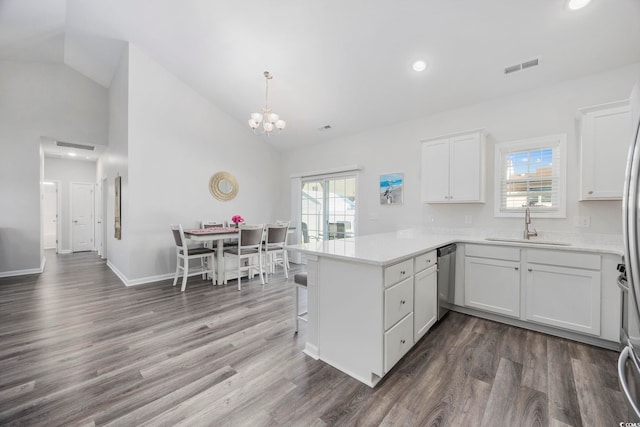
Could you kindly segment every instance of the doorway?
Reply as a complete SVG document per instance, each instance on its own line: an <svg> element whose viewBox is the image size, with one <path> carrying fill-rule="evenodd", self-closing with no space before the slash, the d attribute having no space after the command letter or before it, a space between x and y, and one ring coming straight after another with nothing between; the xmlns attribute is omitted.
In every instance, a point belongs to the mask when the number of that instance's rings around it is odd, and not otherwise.
<svg viewBox="0 0 640 427"><path fill-rule="evenodd" d="M60 225L59 221L60 215L59 209L60 203L59 182L55 181L47 181L43 183L43 216L42 220L43 240L43 249L55 249L57 254L59 250L58 245L58 237L60 233L59 227Z"/></svg>
<svg viewBox="0 0 640 427"><path fill-rule="evenodd" d="M107 259L107 243L108 239L107 232L107 217L108 195L108 186L107 177L102 178L101 193L101 216L98 227L98 231L101 235L100 251L99 255L100 255L102 259Z"/></svg>
<svg viewBox="0 0 640 427"><path fill-rule="evenodd" d="M87 183L71 183L71 216L72 222L71 226L72 242L72 252L90 251L94 249L94 229L93 222L94 200L94 185Z"/></svg>
<svg viewBox="0 0 640 427"><path fill-rule="evenodd" d="M310 178L302 181L301 196L301 221L303 242L308 242L316 240L328 240L339 239L356 235L357 231L356 175L344 175L319 178Z"/></svg>

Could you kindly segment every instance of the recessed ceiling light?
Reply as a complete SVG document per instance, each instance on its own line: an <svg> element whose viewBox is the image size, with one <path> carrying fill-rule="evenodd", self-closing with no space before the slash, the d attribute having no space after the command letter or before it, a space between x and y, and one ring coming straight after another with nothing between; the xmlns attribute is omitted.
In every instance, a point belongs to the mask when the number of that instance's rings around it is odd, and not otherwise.
<svg viewBox="0 0 640 427"><path fill-rule="evenodd" d="M68 155L72 157L76 156L77 154L73 152L69 152Z"/></svg>
<svg viewBox="0 0 640 427"><path fill-rule="evenodd" d="M426 70L427 64L425 61L422 60L418 60L414 62L412 66L414 70L418 72Z"/></svg>
<svg viewBox="0 0 640 427"><path fill-rule="evenodd" d="M567 4L568 8L571 10L578 10L586 6L592 0L569 0Z"/></svg>

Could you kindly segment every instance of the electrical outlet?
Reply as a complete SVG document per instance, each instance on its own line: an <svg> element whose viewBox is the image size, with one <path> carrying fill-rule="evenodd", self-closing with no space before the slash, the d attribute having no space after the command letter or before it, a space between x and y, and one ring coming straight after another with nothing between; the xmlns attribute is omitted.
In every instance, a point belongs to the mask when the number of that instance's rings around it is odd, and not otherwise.
<svg viewBox="0 0 640 427"><path fill-rule="evenodd" d="M581 219L581 227L585 227L586 228L590 227L590 216L582 216Z"/></svg>
<svg viewBox="0 0 640 427"><path fill-rule="evenodd" d="M464 223L468 225L472 224L472 215L465 215L464 219Z"/></svg>
<svg viewBox="0 0 640 427"><path fill-rule="evenodd" d="M590 216L574 216L573 223L574 227L586 228L590 227Z"/></svg>

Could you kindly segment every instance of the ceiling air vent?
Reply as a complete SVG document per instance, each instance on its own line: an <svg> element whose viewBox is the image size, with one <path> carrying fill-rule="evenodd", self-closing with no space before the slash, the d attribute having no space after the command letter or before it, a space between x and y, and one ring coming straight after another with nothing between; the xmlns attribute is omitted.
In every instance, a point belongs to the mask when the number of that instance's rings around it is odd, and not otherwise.
<svg viewBox="0 0 640 427"><path fill-rule="evenodd" d="M61 141L56 141L56 145L59 147L73 148L78 149L91 151L95 150L95 147L86 145L70 143Z"/></svg>
<svg viewBox="0 0 640 427"><path fill-rule="evenodd" d="M532 68L538 66L539 64L539 58L534 58L534 59L526 61L522 63L509 66L504 69L504 73L506 74L510 74L519 71Z"/></svg>

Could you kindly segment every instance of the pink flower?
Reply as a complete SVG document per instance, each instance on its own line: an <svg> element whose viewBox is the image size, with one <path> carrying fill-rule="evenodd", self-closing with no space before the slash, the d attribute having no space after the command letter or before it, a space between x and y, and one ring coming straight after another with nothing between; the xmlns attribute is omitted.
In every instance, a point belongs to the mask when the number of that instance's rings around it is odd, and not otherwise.
<svg viewBox="0 0 640 427"><path fill-rule="evenodd" d="M234 215L233 217L232 215L231 221L236 224L244 222L244 219L239 215Z"/></svg>

